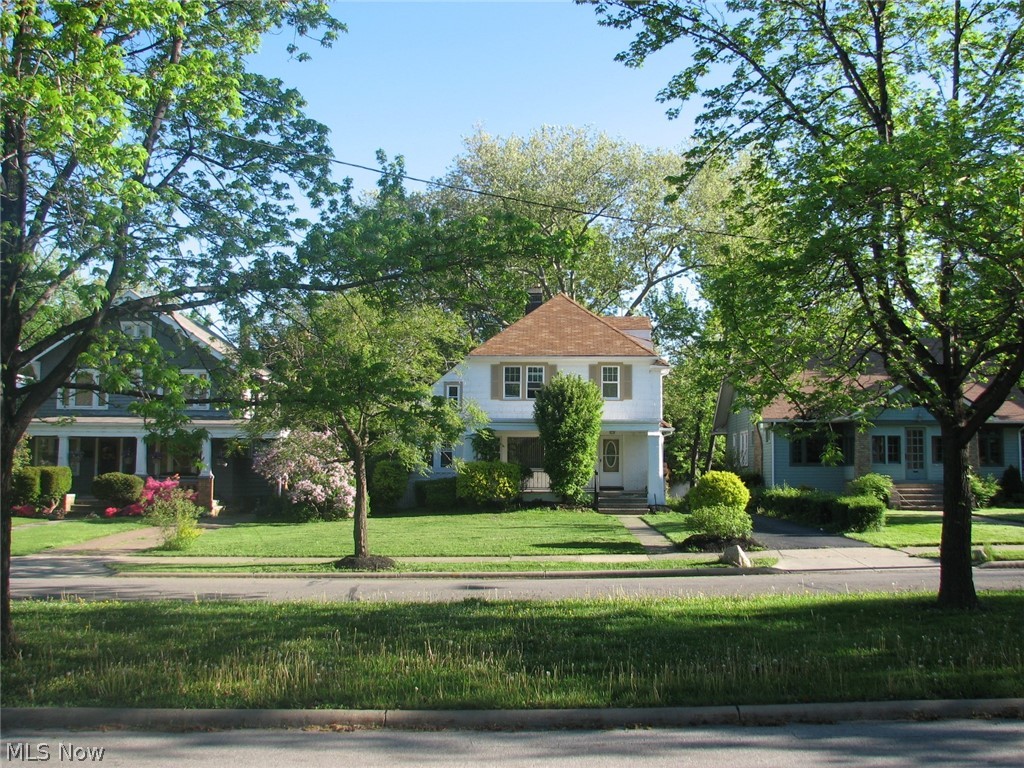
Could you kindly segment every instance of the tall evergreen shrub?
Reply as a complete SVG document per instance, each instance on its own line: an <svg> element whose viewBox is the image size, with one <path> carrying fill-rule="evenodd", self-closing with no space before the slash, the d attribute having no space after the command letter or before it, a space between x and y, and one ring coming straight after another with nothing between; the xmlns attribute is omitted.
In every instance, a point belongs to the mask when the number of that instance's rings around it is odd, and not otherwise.
<svg viewBox="0 0 1024 768"><path fill-rule="evenodd" d="M586 486L592 477L597 460L603 405L601 394L596 385L576 375L557 374L538 394L534 406L534 419L537 424L544 453L544 469L550 478L552 490L568 502L582 502L586 497Z"/></svg>

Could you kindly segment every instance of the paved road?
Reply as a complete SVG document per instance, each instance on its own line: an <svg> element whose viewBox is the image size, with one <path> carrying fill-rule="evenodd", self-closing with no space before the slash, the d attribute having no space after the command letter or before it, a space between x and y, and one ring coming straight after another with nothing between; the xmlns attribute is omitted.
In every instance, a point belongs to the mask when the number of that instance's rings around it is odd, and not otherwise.
<svg viewBox="0 0 1024 768"><path fill-rule="evenodd" d="M732 768L817 768L824 766L961 768L968 765L1019 766L1024 749L1024 728L1019 721L974 720L931 722L861 722L833 725L796 725L750 728L732 727L581 732L360 731L350 732L248 731L171 733L93 732L4 733L7 743L45 745L51 762L58 763L61 745L72 754L86 755L85 750L103 748L102 765L109 767L154 768L173 765L179 768L219 768L229 765L328 767L332 766L453 768L555 766L563 768L619 768L630 765L658 768L722 765ZM5 742L3 764L25 764L23 760L13 758Z"/></svg>
<svg viewBox="0 0 1024 768"><path fill-rule="evenodd" d="M310 600L354 602L365 601L456 601L469 598L490 599L554 599L617 596L670 596L788 594L909 591L938 591L938 567L928 562L906 558L907 565L862 566L765 574L660 577L643 575L621 577L533 576L515 578L507 576L427 578L415 575L381 578L364 575L317 577L305 575L290 577L268 576L112 576L100 557L36 556L15 558L12 567L12 593L15 598L55 598L67 595L89 600L216 599L275 601ZM975 583L979 590L1024 589L1024 569L975 569ZM866 557L869 550L857 550L858 556ZM825 562L836 558L821 552Z"/></svg>

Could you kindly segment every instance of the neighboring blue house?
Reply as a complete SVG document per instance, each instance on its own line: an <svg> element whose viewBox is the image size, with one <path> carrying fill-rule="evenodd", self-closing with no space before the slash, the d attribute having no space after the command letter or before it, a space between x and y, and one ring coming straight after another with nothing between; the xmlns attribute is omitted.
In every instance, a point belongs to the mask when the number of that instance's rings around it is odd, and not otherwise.
<svg viewBox="0 0 1024 768"><path fill-rule="evenodd" d="M827 441L824 436L791 438L787 428L799 421L797 411L786 398L780 397L759 414L737 406L734 388L726 382L721 388L716 410L714 428L716 434L725 436L730 465L742 470L761 473L767 486L806 486L840 493L849 480L869 472L883 473L893 478L898 488L933 486L936 492L943 479L942 450L938 424L924 408L914 406L886 408L875 415L866 431L858 431L852 419L835 419L825 428L835 434L842 449L842 462L834 465L823 463L822 456ZM969 449L971 464L979 474L1001 477L1007 467L1021 468L1024 451L1024 402L1017 391L1016 397L1004 403L972 442Z"/></svg>
<svg viewBox="0 0 1024 768"><path fill-rule="evenodd" d="M33 464L68 466L72 469L72 492L79 495L91 495L92 480L97 475L114 471L159 478L180 474L184 486L196 488L201 503L213 508L215 499L221 502L237 502L269 492L261 479L252 472L250 456L231 450L236 440L246 438L243 421L208 402L198 402L187 408L192 428L207 431L197 455L184 455L147 441L148 430L142 419L127 410L134 397L69 387L61 390L38 413L26 432ZM129 343L153 337L169 355L172 365L208 384L192 394L196 400L216 398L215 381L227 362L232 347L215 333L176 311L119 324ZM60 354L61 343L46 351L22 371L22 376L44 377ZM98 371L82 368L74 374L74 383L99 384Z"/></svg>

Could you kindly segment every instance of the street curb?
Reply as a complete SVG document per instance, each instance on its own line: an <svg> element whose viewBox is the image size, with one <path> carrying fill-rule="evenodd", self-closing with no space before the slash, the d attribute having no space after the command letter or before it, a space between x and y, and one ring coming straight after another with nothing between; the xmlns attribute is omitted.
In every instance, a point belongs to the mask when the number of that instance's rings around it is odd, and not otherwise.
<svg viewBox="0 0 1024 768"><path fill-rule="evenodd" d="M1024 720L1024 698L1011 699L866 702L695 707L522 710L295 710L273 709L248 710L230 709L40 708L3 708L2 715L4 730L35 731L121 729L171 731L258 729L372 729L389 728L405 730L538 730L564 729L587 730L645 727L682 727L716 725L747 726L769 726L790 723L823 724L853 721L879 721L995 718Z"/></svg>
<svg viewBox="0 0 1024 768"><path fill-rule="evenodd" d="M655 577L768 575L778 573L779 569L772 567L722 567L724 568L636 569L570 571L472 571L458 572L454 571L398 572L387 571L291 572L271 572L267 573L251 572L114 572L113 578L239 578L254 579L269 578L336 579L340 578L379 579L529 579L534 578L559 579Z"/></svg>

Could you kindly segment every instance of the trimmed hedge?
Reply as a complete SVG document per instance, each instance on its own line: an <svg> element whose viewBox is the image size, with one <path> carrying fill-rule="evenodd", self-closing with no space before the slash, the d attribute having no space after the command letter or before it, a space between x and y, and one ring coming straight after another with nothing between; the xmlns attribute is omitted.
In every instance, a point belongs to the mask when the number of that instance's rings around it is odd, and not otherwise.
<svg viewBox="0 0 1024 768"><path fill-rule="evenodd" d="M391 509L401 500L406 490L410 473L400 462L391 460L380 460L376 465L373 471L369 489L371 498L382 509Z"/></svg>
<svg viewBox="0 0 1024 768"><path fill-rule="evenodd" d="M434 509L455 507L457 503L456 490L456 477L446 477L430 480L417 482L414 487L414 492L417 506Z"/></svg>
<svg viewBox="0 0 1024 768"><path fill-rule="evenodd" d="M113 506L120 508L136 503L142 499L144 480L135 475L118 472L110 472L95 477L92 486L93 495L100 500L109 502Z"/></svg>
<svg viewBox="0 0 1024 768"><path fill-rule="evenodd" d="M687 496L688 505L691 510L695 510L705 507L721 505L745 508L750 500L750 492L739 476L734 473L725 471L711 471L704 474Z"/></svg>
<svg viewBox="0 0 1024 768"><path fill-rule="evenodd" d="M783 487L763 490L758 496L756 504L759 513L769 517L781 518L835 532L860 532L880 529L884 524L886 506L876 497L871 495L841 496L821 491Z"/></svg>
<svg viewBox="0 0 1024 768"><path fill-rule="evenodd" d="M29 466L14 470L12 479L11 502L13 506L19 506L38 503L40 496L40 467Z"/></svg>
<svg viewBox="0 0 1024 768"><path fill-rule="evenodd" d="M727 539L741 538L750 535L752 531L752 519L743 506L718 504L701 507L695 510L689 515L693 526L702 533Z"/></svg>
<svg viewBox="0 0 1024 768"><path fill-rule="evenodd" d="M871 495L877 498L888 507L891 500L891 495L894 485L891 477L878 473L867 473L850 481L847 485L847 495L854 496Z"/></svg>
<svg viewBox="0 0 1024 768"><path fill-rule="evenodd" d="M520 491L521 470L520 465L497 461L473 461L461 465L456 480L456 495L459 500L475 504L492 504L505 505L518 498Z"/></svg>
<svg viewBox="0 0 1024 768"><path fill-rule="evenodd" d="M53 505L61 501L65 495L70 492L72 485L72 475L70 467L58 466L43 466L37 468L39 472L39 502L45 506Z"/></svg>

